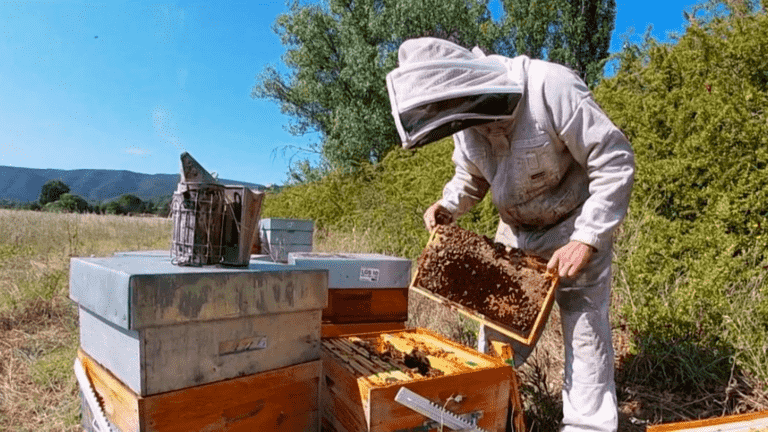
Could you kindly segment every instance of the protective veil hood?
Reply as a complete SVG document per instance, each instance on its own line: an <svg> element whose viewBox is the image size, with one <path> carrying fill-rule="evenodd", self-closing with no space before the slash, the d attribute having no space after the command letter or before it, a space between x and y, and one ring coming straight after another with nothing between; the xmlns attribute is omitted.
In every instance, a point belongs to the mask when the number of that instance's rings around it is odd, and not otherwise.
<svg viewBox="0 0 768 432"><path fill-rule="evenodd" d="M523 83L522 62L496 55L486 56L477 48L471 51L445 40L433 38L420 38L405 41L400 47L398 54L399 66L387 75L387 84L392 111L404 148L415 148L451 135L466 128L511 117L523 93Z"/></svg>

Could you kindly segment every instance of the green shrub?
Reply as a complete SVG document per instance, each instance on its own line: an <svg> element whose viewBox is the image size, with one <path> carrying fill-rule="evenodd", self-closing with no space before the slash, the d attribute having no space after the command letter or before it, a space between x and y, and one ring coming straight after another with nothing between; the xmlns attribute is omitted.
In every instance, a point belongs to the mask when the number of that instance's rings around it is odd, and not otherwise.
<svg viewBox="0 0 768 432"><path fill-rule="evenodd" d="M377 252L416 258L426 243L429 235L424 227L422 217L426 208L441 197L443 187L453 174L453 165L451 159L453 144L450 138L414 151L397 149L389 153L380 164L365 166L356 174L331 174L319 181L285 188L278 194L268 194L265 201L262 217L292 217L313 219L320 232L327 229L337 232L368 231ZM488 196L479 205L461 219L460 226L491 236L495 233L498 217Z"/></svg>
<svg viewBox="0 0 768 432"><path fill-rule="evenodd" d="M687 341L701 347L719 347L733 353L738 365L766 378L766 355L768 334L768 287L765 282L768 199L768 125L765 108L768 98L768 18L762 13L739 18L717 19L706 25L692 25L674 46L649 41L645 50L632 46L620 55L621 65L616 77L603 81L594 94L614 122L627 133L636 154L637 175L630 212L618 249L616 285L625 299L623 310L632 328L638 333L639 349L657 350L665 344ZM749 322L739 319L749 312Z"/></svg>

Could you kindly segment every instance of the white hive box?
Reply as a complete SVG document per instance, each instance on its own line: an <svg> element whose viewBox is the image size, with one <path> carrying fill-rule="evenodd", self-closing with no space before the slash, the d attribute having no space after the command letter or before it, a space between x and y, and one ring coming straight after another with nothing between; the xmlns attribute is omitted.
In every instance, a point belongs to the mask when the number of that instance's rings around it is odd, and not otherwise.
<svg viewBox="0 0 768 432"><path fill-rule="evenodd" d="M106 368L138 395L145 396L185 388L316 360L320 357L320 333L321 313L327 302L327 271L299 269L290 266L253 260L247 268L181 267L172 265L168 255L145 253L102 258L72 258L70 273L70 298L79 305L81 347L91 357Z"/></svg>
<svg viewBox="0 0 768 432"><path fill-rule="evenodd" d="M286 261L290 252L312 252L312 239L314 227L314 222L311 220L287 219L279 218L266 218L259 221L259 231L262 253L270 255L273 260L282 262Z"/></svg>
<svg viewBox="0 0 768 432"><path fill-rule="evenodd" d="M411 263L408 259L377 254L337 253L294 253L289 254L288 263L298 268L327 270L329 275L328 288L328 305L323 311L323 337L337 336L349 333L403 329L408 317L408 289L410 283Z"/></svg>

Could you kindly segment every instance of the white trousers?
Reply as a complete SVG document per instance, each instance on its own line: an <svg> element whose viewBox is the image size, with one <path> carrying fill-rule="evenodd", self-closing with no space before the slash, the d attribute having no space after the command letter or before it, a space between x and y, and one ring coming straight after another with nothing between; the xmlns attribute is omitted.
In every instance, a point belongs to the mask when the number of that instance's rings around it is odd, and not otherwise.
<svg viewBox="0 0 768 432"><path fill-rule="evenodd" d="M618 414L614 375L614 355L609 317L611 269L611 249L607 247L593 254L589 264L575 278L561 279L556 298L561 312L565 357L563 389L563 416L561 432L587 431L618 431ZM556 250L569 242L575 216L572 216L546 232L515 232L502 221L496 236L496 241L534 253L548 259ZM531 350L489 328L481 326L478 342L478 350L486 353L487 339L494 339L510 343L515 351L515 364L519 366L526 360Z"/></svg>

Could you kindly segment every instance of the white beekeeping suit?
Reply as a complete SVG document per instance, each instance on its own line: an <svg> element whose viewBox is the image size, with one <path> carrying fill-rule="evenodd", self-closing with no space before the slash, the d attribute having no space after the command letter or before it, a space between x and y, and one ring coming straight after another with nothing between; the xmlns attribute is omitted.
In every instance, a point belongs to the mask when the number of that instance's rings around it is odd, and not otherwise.
<svg viewBox="0 0 768 432"><path fill-rule="evenodd" d="M616 431L618 422L614 378L613 351L609 318L612 233L626 214L634 173L634 156L628 141L596 104L586 84L570 69L551 63L521 57L486 56L477 49L470 51L444 40L424 38L405 41L399 49L399 67L387 75L387 85L397 127L405 148L417 147L453 134L455 175L444 187L442 200L435 204L445 209L454 221L490 192L501 219L495 240L548 258L571 241L592 246L591 259L575 277L562 278L556 297L561 312L565 347L565 366L563 392L564 412L562 431ZM489 329L481 329L479 350L484 351L486 337L503 338ZM530 352L515 342L516 364L524 362Z"/></svg>

